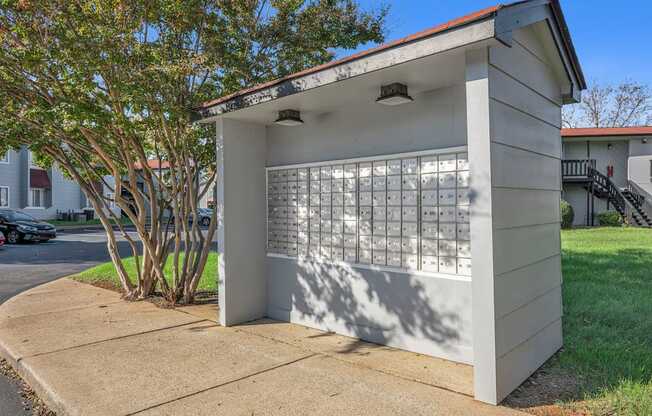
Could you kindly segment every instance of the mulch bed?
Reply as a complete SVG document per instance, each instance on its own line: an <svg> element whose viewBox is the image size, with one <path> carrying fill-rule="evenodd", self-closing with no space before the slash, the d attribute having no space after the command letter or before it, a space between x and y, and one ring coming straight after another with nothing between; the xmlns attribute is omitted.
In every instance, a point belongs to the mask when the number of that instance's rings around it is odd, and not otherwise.
<svg viewBox="0 0 652 416"><path fill-rule="evenodd" d="M582 405L582 381L576 376L559 369L545 366L538 370L504 400L502 404L538 416L591 416L589 412L581 409ZM560 404L563 402L574 402L572 407Z"/></svg>

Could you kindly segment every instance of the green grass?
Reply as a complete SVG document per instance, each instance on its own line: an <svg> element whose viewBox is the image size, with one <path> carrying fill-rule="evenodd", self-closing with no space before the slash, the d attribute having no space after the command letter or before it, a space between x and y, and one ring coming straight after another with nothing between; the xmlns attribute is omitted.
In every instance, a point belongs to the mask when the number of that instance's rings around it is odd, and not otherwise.
<svg viewBox="0 0 652 416"><path fill-rule="evenodd" d="M75 280L93 284L99 284L106 287L114 287L119 288L120 284L118 276L112 262L108 262L94 267L71 277ZM218 254L213 252L209 254L204 272L198 286L198 291L217 291L217 270ZM133 256L123 260L126 269L132 281L134 282L137 274L135 262ZM172 277L173 256L170 256L164 269L167 281L170 282Z"/></svg>
<svg viewBox="0 0 652 416"><path fill-rule="evenodd" d="M59 226L80 225L98 225L102 224L98 218L87 221L85 220L81 221L77 221L55 220L47 220L47 222L53 225ZM121 217L120 222L124 225L128 225L132 224L129 218L125 217Z"/></svg>
<svg viewBox="0 0 652 416"><path fill-rule="evenodd" d="M578 377L583 386L581 394L585 405L594 415L652 415L652 230L636 228L598 228L563 231L562 236L564 286L563 290L564 316L564 349L552 364Z"/></svg>

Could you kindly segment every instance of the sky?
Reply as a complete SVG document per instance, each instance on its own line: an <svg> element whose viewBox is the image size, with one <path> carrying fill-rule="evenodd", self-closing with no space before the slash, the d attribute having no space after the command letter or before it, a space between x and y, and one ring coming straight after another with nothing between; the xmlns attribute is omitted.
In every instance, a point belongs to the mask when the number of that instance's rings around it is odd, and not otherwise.
<svg viewBox="0 0 652 416"><path fill-rule="evenodd" d="M616 84L625 80L637 81L649 85L652 89L652 0L561 0L562 8L587 81L591 84L595 82ZM499 0L382 0L391 7L387 25L387 41L402 37L484 8L498 4ZM378 7L383 2L378 0L359 0L363 7L368 8ZM348 51L337 54L344 56L352 53ZM366 44L361 50L371 46Z"/></svg>

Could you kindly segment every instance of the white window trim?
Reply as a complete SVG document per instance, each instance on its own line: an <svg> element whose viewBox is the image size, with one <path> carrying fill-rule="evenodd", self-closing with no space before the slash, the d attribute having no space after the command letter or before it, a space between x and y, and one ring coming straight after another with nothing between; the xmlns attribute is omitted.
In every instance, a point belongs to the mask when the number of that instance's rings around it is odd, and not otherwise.
<svg viewBox="0 0 652 416"><path fill-rule="evenodd" d="M27 209L41 209L43 210L47 208L44 206L34 206L33 203L33 199L32 192L33 190L37 190L41 191L41 197L44 198L46 189L44 188L34 188L30 187L29 190L29 199ZM42 204L46 201L41 201Z"/></svg>
<svg viewBox="0 0 652 416"><path fill-rule="evenodd" d="M10 198L10 187L8 186L0 186L0 190L5 189L7 190L7 205L5 206L0 205L0 208L9 208L11 203Z"/></svg>
<svg viewBox="0 0 652 416"><path fill-rule="evenodd" d="M9 150L2 156L4 157L0 158L0 164L9 164L11 163L11 159L10 156L11 152Z"/></svg>

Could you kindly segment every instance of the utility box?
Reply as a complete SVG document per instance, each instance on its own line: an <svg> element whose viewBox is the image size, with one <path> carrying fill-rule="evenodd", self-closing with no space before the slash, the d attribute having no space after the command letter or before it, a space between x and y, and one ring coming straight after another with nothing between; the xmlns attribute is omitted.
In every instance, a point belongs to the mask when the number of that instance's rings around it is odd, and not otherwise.
<svg viewBox="0 0 652 416"><path fill-rule="evenodd" d="M474 367L475 398L497 404L562 346L560 221L561 155L561 105L576 101L585 84L558 2L529 1L487 9L391 44L210 102L201 107L203 122L216 123L218 142L218 183L217 187L220 323L232 326L266 316L466 364Z"/></svg>

